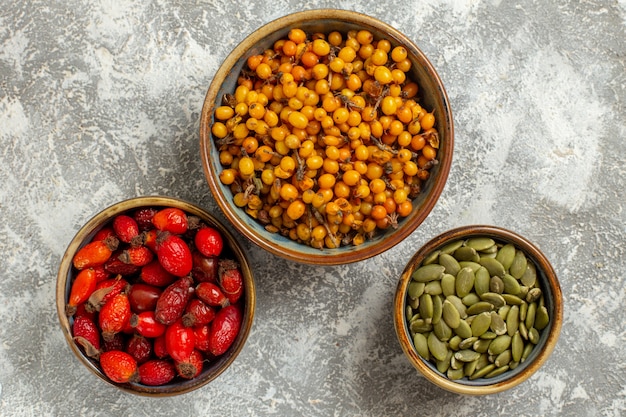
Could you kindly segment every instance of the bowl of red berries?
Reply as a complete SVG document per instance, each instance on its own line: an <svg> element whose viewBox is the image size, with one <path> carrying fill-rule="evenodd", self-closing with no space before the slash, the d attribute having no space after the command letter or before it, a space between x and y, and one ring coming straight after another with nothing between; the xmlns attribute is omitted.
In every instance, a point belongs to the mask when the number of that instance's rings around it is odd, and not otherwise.
<svg viewBox="0 0 626 417"><path fill-rule="evenodd" d="M236 229L254 243L279 257L303 263L337 265L360 261L382 253L404 240L424 221L434 207L446 183L453 155L453 124L451 108L443 83L432 64L412 40L392 26L373 17L347 10L326 9L303 11L283 16L255 30L227 56L209 86L201 114L200 127L200 150L206 179L217 203Z"/></svg>
<svg viewBox="0 0 626 417"><path fill-rule="evenodd" d="M233 235L212 215L196 205L175 198L152 196L134 198L114 204L92 217L75 235L63 256L58 273L56 291L57 312L66 341L74 354L89 370L106 382L128 392L148 396L167 396L185 393L201 387L213 380L232 364L244 346L253 321L255 306L255 289L253 277L247 258Z"/></svg>

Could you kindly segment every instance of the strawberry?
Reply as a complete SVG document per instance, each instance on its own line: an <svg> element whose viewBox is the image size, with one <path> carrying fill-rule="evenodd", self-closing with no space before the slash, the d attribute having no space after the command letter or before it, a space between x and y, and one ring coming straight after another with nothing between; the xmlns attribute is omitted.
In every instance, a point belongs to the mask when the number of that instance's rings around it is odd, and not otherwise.
<svg viewBox="0 0 626 417"><path fill-rule="evenodd" d="M154 214L152 221L153 225L160 231L166 231L175 234L184 234L188 229L188 221L186 213L181 209L172 207L168 207L160 210Z"/></svg>
<svg viewBox="0 0 626 417"><path fill-rule="evenodd" d="M187 379L191 379L198 376L202 372L204 359L202 354L197 350L194 349L187 359L182 361L175 361L175 367L177 372L180 377Z"/></svg>
<svg viewBox="0 0 626 417"><path fill-rule="evenodd" d="M191 252L188 245L182 238L177 235L165 232L167 233L161 233L157 239L156 246L156 253L159 261L165 270L174 275L180 277L188 275L191 271L193 265Z"/></svg>
<svg viewBox="0 0 626 417"><path fill-rule="evenodd" d="M186 327L182 324L182 320L178 320L173 324L168 327L165 333L165 344L168 354L176 361L183 361L188 360L195 347L195 342L193 329Z"/></svg>
<svg viewBox="0 0 626 417"><path fill-rule="evenodd" d="M196 233L194 239L194 243L196 247L203 255L208 257L213 256L218 256L221 254L223 247L223 239L219 231L211 227L207 226L199 229Z"/></svg>
<svg viewBox="0 0 626 417"><path fill-rule="evenodd" d="M193 293L192 280L190 277L183 277L168 286L160 296L156 303L155 314L156 320L166 325L170 325L177 321L183 314L187 304L189 301Z"/></svg>
<svg viewBox="0 0 626 417"><path fill-rule="evenodd" d="M139 374L139 382L145 385L152 386L158 386L168 384L176 375L176 369L170 360L154 359L146 362L140 365L138 370Z"/></svg>
<svg viewBox="0 0 626 417"><path fill-rule="evenodd" d="M136 360L129 354L123 351L117 350L111 350L113 351L103 352L100 356L100 364L105 375L115 383L120 383L137 382L139 379L138 368Z"/></svg>
<svg viewBox="0 0 626 417"><path fill-rule="evenodd" d="M131 315L130 304L127 295L124 293L120 293L115 296L104 304L100 310L99 319L99 324L102 334L104 340L110 340L117 333L123 331L129 320Z"/></svg>
<svg viewBox="0 0 626 417"><path fill-rule="evenodd" d="M216 356L223 355L232 344L239 333L242 321L242 313L238 306L234 305L229 305L218 311L211 325L209 337L209 352Z"/></svg>

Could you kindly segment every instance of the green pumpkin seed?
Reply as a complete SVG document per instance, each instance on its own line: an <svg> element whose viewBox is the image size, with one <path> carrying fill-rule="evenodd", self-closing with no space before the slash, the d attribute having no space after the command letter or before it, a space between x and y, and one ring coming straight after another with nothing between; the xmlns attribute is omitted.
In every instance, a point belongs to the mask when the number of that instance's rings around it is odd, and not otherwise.
<svg viewBox="0 0 626 417"><path fill-rule="evenodd" d="M536 288L531 288L528 292L526 296L526 300L529 304L530 303L534 302L540 299L542 295L542 292L540 288Z"/></svg>
<svg viewBox="0 0 626 417"><path fill-rule="evenodd" d="M474 292L470 292L469 294L462 298L462 303L468 307L476 303L481 301L480 297L475 293Z"/></svg>
<svg viewBox="0 0 626 417"><path fill-rule="evenodd" d="M474 361L465 363L464 368L463 366L464 375L468 377L474 373L478 365L478 360L476 360Z"/></svg>
<svg viewBox="0 0 626 417"><path fill-rule="evenodd" d="M450 274L444 274L440 282L441 283L442 293L445 296L455 295L456 292L455 287L456 277Z"/></svg>
<svg viewBox="0 0 626 417"><path fill-rule="evenodd" d="M486 339L491 340L495 339L498 335L494 332L489 330L485 332L479 337L482 339Z"/></svg>
<svg viewBox="0 0 626 417"><path fill-rule="evenodd" d="M521 278L526 270L527 266L527 258L521 250L516 250L516 252L512 263L509 269L509 273L516 278L519 279Z"/></svg>
<svg viewBox="0 0 626 417"><path fill-rule="evenodd" d="M497 337L492 341L487 352L491 355L497 355L501 353L510 347L512 338L508 334L504 334Z"/></svg>
<svg viewBox="0 0 626 417"><path fill-rule="evenodd" d="M520 362L524 363L523 362L530 356L535 345L531 343L528 343L524 345L524 347L521 358Z"/></svg>
<svg viewBox="0 0 626 417"><path fill-rule="evenodd" d="M429 322L421 318L419 318L411 321L409 326L412 333L425 333L429 332L433 330L433 325Z"/></svg>
<svg viewBox="0 0 626 417"><path fill-rule="evenodd" d="M497 355L494 361L494 363L498 368L504 366L508 365L511 361L512 356L511 355L511 351L512 350L508 349Z"/></svg>
<svg viewBox="0 0 626 417"><path fill-rule="evenodd" d="M544 306L540 306L537 310L535 319L534 326L537 330L543 330L549 323L549 316L547 308Z"/></svg>
<svg viewBox="0 0 626 417"><path fill-rule="evenodd" d="M462 340L459 345L459 349L469 349L473 347L473 345L478 339L477 337L471 336L473 337L469 337Z"/></svg>
<svg viewBox="0 0 626 417"><path fill-rule="evenodd" d="M413 299L417 299L418 298L423 294L425 286L425 284L420 282L410 282L408 286L408 288L407 292L409 297Z"/></svg>
<svg viewBox="0 0 626 417"><path fill-rule="evenodd" d="M519 329L520 335L521 335L523 339L527 340L529 339L528 330L523 321L520 321L518 331Z"/></svg>
<svg viewBox="0 0 626 417"><path fill-rule="evenodd" d="M503 299L504 299L508 306L509 305L521 305L523 302L523 300L517 296L510 294L502 294Z"/></svg>
<svg viewBox="0 0 626 417"><path fill-rule="evenodd" d="M512 337L511 344L512 360L518 363L521 359L524 348L524 342L518 330Z"/></svg>
<svg viewBox="0 0 626 417"><path fill-rule="evenodd" d="M519 281L510 274L505 273L502 279L504 287L503 289L503 293L514 295L519 295L521 291Z"/></svg>
<svg viewBox="0 0 626 417"><path fill-rule="evenodd" d="M526 298L530 288L524 285L520 285L520 292L518 296L522 299L524 299Z"/></svg>
<svg viewBox="0 0 626 417"><path fill-rule="evenodd" d="M426 283L424 290L425 293L432 295L437 295L442 294L442 290L441 281L437 280Z"/></svg>
<svg viewBox="0 0 626 417"><path fill-rule="evenodd" d="M454 354L454 358L462 362L470 362L478 360L480 356L480 353L470 349L464 349L459 351Z"/></svg>
<svg viewBox="0 0 626 417"><path fill-rule="evenodd" d="M525 321L526 319L527 314L529 305L525 302L523 302L520 306L520 311L519 318L521 322Z"/></svg>
<svg viewBox="0 0 626 417"><path fill-rule="evenodd" d="M474 285L475 275L471 268L467 267L461 269L456 276L455 288L457 296L462 298L469 294Z"/></svg>
<svg viewBox="0 0 626 417"><path fill-rule="evenodd" d="M503 266L507 271L513 262L516 250L513 244L508 243L501 247L498 252L496 258Z"/></svg>
<svg viewBox="0 0 626 417"><path fill-rule="evenodd" d="M498 367L490 372L483 377L487 378L493 378L500 375L509 370L509 369L508 365L507 365L500 367L498 369Z"/></svg>
<svg viewBox="0 0 626 417"><path fill-rule="evenodd" d="M473 380L484 377L495 369L495 365L493 363L489 363L472 374L468 379Z"/></svg>
<svg viewBox="0 0 626 417"><path fill-rule="evenodd" d="M446 344L437 337L433 332L428 335L427 342L428 347L431 355L436 359L442 361L445 359L448 354L449 350Z"/></svg>
<svg viewBox="0 0 626 417"><path fill-rule="evenodd" d="M488 302L484 301L480 301L475 303L468 307L466 311L468 315L476 315L485 312L490 312L494 309L494 305Z"/></svg>
<svg viewBox="0 0 626 417"><path fill-rule="evenodd" d="M476 367L476 371L481 369L490 364L489 357L489 355L485 353L481 353L481 354L480 358L475 362L477 362Z"/></svg>
<svg viewBox="0 0 626 417"><path fill-rule="evenodd" d="M463 339L459 336L458 335L454 335L448 342L448 347L453 350L456 351L460 349L459 346Z"/></svg>
<svg viewBox="0 0 626 417"><path fill-rule="evenodd" d="M420 315L423 319L428 320L429 323L432 322L433 313L434 311L432 297L430 294L423 294L420 297L420 303L418 309Z"/></svg>
<svg viewBox="0 0 626 417"><path fill-rule="evenodd" d="M459 323L459 326L455 329L455 333L464 339L472 336L472 333L470 325L468 324L466 320L461 319Z"/></svg>
<svg viewBox="0 0 626 417"><path fill-rule="evenodd" d="M531 288L535 286L537 277L536 269L535 265L531 262L527 262L527 266L525 271L520 280L522 283L524 285Z"/></svg>
<svg viewBox="0 0 626 417"><path fill-rule="evenodd" d="M413 310L410 306L406 306L405 311L405 316L407 321L410 321L413 316Z"/></svg>
<svg viewBox="0 0 626 417"><path fill-rule="evenodd" d="M534 324L536 315L537 307L537 302L533 302L528 305L528 309L526 314L525 323L527 329L530 329L534 327Z"/></svg>
<svg viewBox="0 0 626 417"><path fill-rule="evenodd" d="M475 341L472 347L474 350L480 353L486 353L492 341L493 340L483 339L477 339L479 340Z"/></svg>
<svg viewBox="0 0 626 417"><path fill-rule="evenodd" d="M459 327L461 321L461 317L459 311L450 301L451 300L446 299L442 304L442 318L450 328L455 329Z"/></svg>
<svg viewBox="0 0 626 417"><path fill-rule="evenodd" d="M427 338L424 334L420 333L416 333L413 337L413 343L416 350L419 355L426 360L430 360L430 354L428 346Z"/></svg>
<svg viewBox="0 0 626 417"><path fill-rule="evenodd" d="M479 258L477 251L473 248L465 246L462 246L455 251L453 255L457 261L469 261L478 262Z"/></svg>
<svg viewBox="0 0 626 417"><path fill-rule="evenodd" d="M490 257L495 258L497 254L499 247L495 244L483 250L477 252L482 256L486 256Z"/></svg>
<svg viewBox="0 0 626 417"><path fill-rule="evenodd" d="M434 251L427 256L426 256L422 262L422 265L428 265L438 261L438 257L441 252L440 250L435 250L437 251Z"/></svg>
<svg viewBox="0 0 626 417"><path fill-rule="evenodd" d="M539 341L540 337L538 330L535 328L533 327L528 330L528 338L531 343L536 345Z"/></svg>
<svg viewBox="0 0 626 417"><path fill-rule="evenodd" d="M493 239L486 237L476 237L474 238L470 238L465 242L465 246L470 247L478 251L483 251L495 245L495 241Z"/></svg>
<svg viewBox="0 0 626 417"><path fill-rule="evenodd" d="M472 271L476 272L481 266L478 262L468 261L460 261L459 264L461 267L462 268L468 267L472 269Z"/></svg>
<svg viewBox="0 0 626 417"><path fill-rule="evenodd" d="M490 279L490 284L489 286L490 292L501 294L504 292L504 283L500 277L498 276L492 276Z"/></svg>
<svg viewBox="0 0 626 417"><path fill-rule="evenodd" d="M449 243L440 248L440 253L451 254L457 249L463 245L463 241L462 240L458 240Z"/></svg>
<svg viewBox="0 0 626 417"><path fill-rule="evenodd" d="M494 305L495 308L499 308L505 305L506 303L505 299L500 294L492 292L486 292L481 295L480 298L484 301L488 302Z"/></svg>
<svg viewBox="0 0 626 417"><path fill-rule="evenodd" d="M450 367L450 360L449 358L441 361L435 359L435 364L437 369L440 373L445 374ZM452 352L450 350L449 354L451 358Z"/></svg>
<svg viewBox="0 0 626 417"><path fill-rule="evenodd" d="M481 266L475 273L474 288L477 295L481 295L486 292L490 292L490 282L491 278L488 271L485 267Z"/></svg>
<svg viewBox="0 0 626 417"><path fill-rule="evenodd" d="M429 265L424 265L415 270L412 275L412 279L417 282L421 282L426 283L434 280L438 280L442 278L445 268L444 266L436 264L427 264Z"/></svg>
<svg viewBox="0 0 626 417"><path fill-rule="evenodd" d="M446 324L445 320L440 320L435 324L433 324L433 332L440 340L444 341L448 341L453 335L452 329Z"/></svg>
<svg viewBox="0 0 626 417"><path fill-rule="evenodd" d="M450 368L447 370L446 375L450 380L457 380L462 379L465 375L464 370L462 367L458 369Z"/></svg>
<svg viewBox="0 0 626 417"><path fill-rule="evenodd" d="M519 324L519 305L514 305L510 309L506 319L507 329L507 333L511 336L517 332Z"/></svg>
<svg viewBox="0 0 626 417"><path fill-rule="evenodd" d="M491 322L491 315L487 312L477 314L471 324L472 335L479 337L488 330Z"/></svg>
<svg viewBox="0 0 626 417"><path fill-rule="evenodd" d="M511 361L509 364L509 369L512 370L516 369L519 366L520 362L518 361Z"/></svg>
<svg viewBox="0 0 626 417"><path fill-rule="evenodd" d="M461 318L463 319L467 318L466 306L465 306L460 298L455 295L451 295L446 297L446 300L450 301L454 307L458 310Z"/></svg>
<svg viewBox="0 0 626 417"><path fill-rule="evenodd" d="M409 297L408 300L408 306L415 310L418 308L419 304L419 298L415 298L415 299Z"/></svg>
<svg viewBox="0 0 626 417"><path fill-rule="evenodd" d="M458 262L452 255L444 253L439 254L439 264L445 267L444 273L450 274L456 276L461 268Z"/></svg>
<svg viewBox="0 0 626 417"><path fill-rule="evenodd" d="M433 316L431 322L431 323L435 324L441 319L442 315L442 302L443 304L442 297L439 295L434 295L433 297L432 295L433 307Z"/></svg>
<svg viewBox="0 0 626 417"><path fill-rule="evenodd" d="M450 368L454 369L455 370L462 369L465 363L455 358L454 353L450 360Z"/></svg>
<svg viewBox="0 0 626 417"><path fill-rule="evenodd" d="M479 263L486 268L491 276L497 276L502 277L506 272L504 267L497 259L493 258L485 257L481 257Z"/></svg>
<svg viewBox="0 0 626 417"><path fill-rule="evenodd" d="M508 332L507 331L506 323L503 319L497 312L493 311L492 313L491 311L491 323L490 327L493 332L498 336L503 335Z"/></svg>

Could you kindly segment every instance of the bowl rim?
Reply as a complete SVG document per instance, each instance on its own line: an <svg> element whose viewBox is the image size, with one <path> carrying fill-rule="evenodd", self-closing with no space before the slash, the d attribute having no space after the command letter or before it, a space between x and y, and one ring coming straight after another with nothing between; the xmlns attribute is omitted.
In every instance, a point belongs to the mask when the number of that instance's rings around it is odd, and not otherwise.
<svg viewBox="0 0 626 417"><path fill-rule="evenodd" d="M405 267L399 279L394 298L393 318L396 335L403 351L410 362L425 378L439 387L451 392L469 395L482 395L498 393L514 387L526 380L544 364L556 346L561 330L563 319L563 300L562 291L556 273L544 253L532 242L515 232L499 226L477 224L457 227L446 231L431 239L416 251ZM519 372L511 377L500 380L491 384L481 385L470 385L449 379L432 369L415 350L406 326L405 305L406 294L412 273L429 253L454 240L478 236L488 236L499 242L507 241L513 243L535 262L537 269L543 271L547 286L553 300L553 306L549 330L542 349L538 351L535 357Z"/></svg>
<svg viewBox="0 0 626 417"><path fill-rule="evenodd" d="M415 42L389 24L365 14L349 10L328 8L302 11L285 15L267 23L252 32L237 45L224 60L216 72L206 94L201 113L200 124L200 151L204 173L215 200L230 222L247 238L258 246L277 256L301 263L323 265L336 265L356 262L375 256L388 250L408 237L428 216L436 204L446 184L452 162L454 146L454 124L449 99L442 80L432 64ZM246 224L246 213L233 207L228 197L221 192L221 185L216 175L211 174L218 171L210 157L212 142L210 131L211 115L215 106L221 86L239 59L244 56L253 45L279 30L285 30L290 26L311 22L316 20L336 20L371 28L384 32L389 39L405 46L428 75L436 89L437 100L441 100L445 115L438 116L445 119L443 126L448 150L439 161L437 180L431 182L432 186L429 198L419 206L419 212L404 219L405 223L393 233L386 233L375 245L349 250L344 247L302 253L274 242L268 237L270 232L258 232Z"/></svg>
<svg viewBox="0 0 626 417"><path fill-rule="evenodd" d="M196 204L179 198L154 195L130 198L114 203L92 216L76 233L65 250L58 268L56 286L56 304L57 314L66 343L79 361L94 374L107 383L126 392L142 396L155 397L173 396L188 393L211 382L226 370L236 358L244 346L252 327L256 304L256 292L254 279L248 258L244 251L231 232L213 215ZM72 336L70 319L65 313L66 298L70 287L68 280L72 271L72 255L81 247L114 216L141 207L177 207L200 217L221 233L241 267L245 285L244 317L239 334L227 352L215 361L216 369L204 369L204 377L181 381L180 385L149 386L137 383L118 384L110 380L95 363L86 356L75 343Z"/></svg>

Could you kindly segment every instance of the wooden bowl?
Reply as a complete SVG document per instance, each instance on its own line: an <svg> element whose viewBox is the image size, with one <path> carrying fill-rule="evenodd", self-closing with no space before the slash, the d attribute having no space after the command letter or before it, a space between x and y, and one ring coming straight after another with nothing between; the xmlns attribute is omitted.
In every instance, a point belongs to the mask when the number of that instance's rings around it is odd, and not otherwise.
<svg viewBox="0 0 626 417"><path fill-rule="evenodd" d="M238 231L260 247L280 257L298 262L323 265L345 264L366 259L386 251L406 238L424 221L435 205L445 185L451 165L453 150L453 121L449 101L441 79L423 52L407 37L391 26L372 17L350 11L332 9L303 11L285 16L264 25L244 39L227 57L215 75L207 92L202 111L200 125L200 146L204 172L210 188L219 206ZM320 250L290 239L277 233L270 233L259 223L234 204L232 191L220 182L219 175L222 169L219 158L219 153L211 133L211 127L214 122L214 110L221 105L223 96L234 92L237 85L237 79L249 56L261 53L276 41L286 37L291 28L300 28L308 33L339 31L345 35L350 30L366 29L371 31L376 39L387 38L393 46L404 45L412 62L411 77L420 87L418 102L426 109L433 110L437 120L436 128L440 139L440 146L437 157L439 164L434 167L420 194L413 201L413 212L399 222L399 227L386 229L359 246L349 245L333 249Z"/></svg>
<svg viewBox="0 0 626 417"><path fill-rule="evenodd" d="M171 396L186 393L202 387L216 378L231 365L244 346L252 325L255 309L256 294L253 274L246 256L232 234L212 215L196 205L175 198L156 196L134 198L119 202L103 210L90 219L77 233L68 246L61 261L58 273L56 289L56 305L62 331L71 351L86 368L102 380L124 391L145 396ZM239 263L244 281L244 293L240 301L243 307L243 318L240 331L234 342L226 352L210 363L206 363L201 374L193 379L184 379L177 377L170 383L160 386L150 386L137 383L116 384L106 376L100 367L98 362L87 356L83 350L74 342L72 331L73 318L66 315L66 307L72 283L77 273L72 262L75 253L93 238L95 234L118 214L126 213L142 207L152 207L156 208L175 207L200 218L203 222L219 231L223 237L224 245L223 254Z"/></svg>
<svg viewBox="0 0 626 417"><path fill-rule="evenodd" d="M445 232L429 241L414 254L407 264L400 278L395 295L393 312L395 329L401 347L409 361L427 380L442 388L455 393L474 395L492 394L509 389L525 381L544 364L554 349L558 339L563 319L563 300L560 286L555 272L545 255L531 242L515 233L499 227L479 225L461 227ZM510 243L523 252L536 268L536 285L543 293L544 301L550 320L547 326L540 331L538 341L527 358L514 368L492 377L471 379L466 376L460 379L452 379L438 369L435 363L426 359L419 354L415 346L409 324L407 308L407 293L414 272L435 253L453 242L463 241L477 237L487 237L502 245Z"/></svg>

